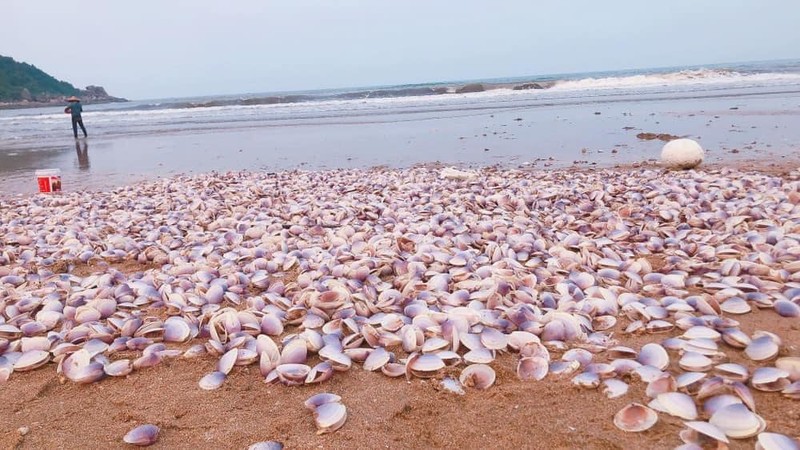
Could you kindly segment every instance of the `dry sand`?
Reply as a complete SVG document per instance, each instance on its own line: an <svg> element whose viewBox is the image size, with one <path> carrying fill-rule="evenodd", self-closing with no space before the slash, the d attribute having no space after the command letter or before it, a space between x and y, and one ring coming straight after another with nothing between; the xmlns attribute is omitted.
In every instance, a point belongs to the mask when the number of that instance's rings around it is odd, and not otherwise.
<svg viewBox="0 0 800 450"><path fill-rule="evenodd" d="M514 372L516 356L504 355L492 364L498 375L496 385L485 391L469 390L463 397L441 390L437 380L393 379L355 367L323 384L299 387L263 384L257 366L237 367L220 390L203 392L196 382L215 367L217 358L175 359L150 369L143 369L123 379L110 378L90 385L60 382L51 365L27 374L15 374L0 390L0 399L4 412L0 418L0 448L38 449L125 448L121 440L125 433L139 424L154 423L162 429L154 449L215 448L244 449L254 442L277 439L288 448L673 448L681 443L678 437L683 421L660 413L657 425L644 433L630 434L615 429L611 417L628 402L645 402L644 383L631 380L631 390L622 398L608 399L599 391L574 387L569 380L518 381ZM784 398L780 394L755 392L757 410L767 421L769 431L797 435L800 419L800 401ZM321 391L339 394L348 410L348 420L342 429L332 434L317 436L311 413L302 406L305 399ZM743 331L769 330L784 338L783 355L800 356L800 320L782 318L771 311L758 311L740 317ZM637 348L680 332L625 337L621 332L628 320L622 320L615 335L622 344ZM732 361L755 367L738 351L727 348ZM753 448L754 439L732 441L732 448ZM28 426L29 432L22 437L17 429Z"/></svg>

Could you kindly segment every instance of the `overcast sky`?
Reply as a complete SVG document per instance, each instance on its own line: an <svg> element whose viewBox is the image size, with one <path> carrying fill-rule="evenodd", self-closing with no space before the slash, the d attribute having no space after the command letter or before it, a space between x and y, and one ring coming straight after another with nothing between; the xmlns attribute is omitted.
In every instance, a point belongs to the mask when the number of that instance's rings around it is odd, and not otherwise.
<svg viewBox="0 0 800 450"><path fill-rule="evenodd" d="M102 85L113 95L136 99L411 83L573 72L791 58L800 58L800 0L576 0L541 2L530 0L145 0L2 0L3 19L0 28L0 53L34 65L81 88L90 84Z"/></svg>

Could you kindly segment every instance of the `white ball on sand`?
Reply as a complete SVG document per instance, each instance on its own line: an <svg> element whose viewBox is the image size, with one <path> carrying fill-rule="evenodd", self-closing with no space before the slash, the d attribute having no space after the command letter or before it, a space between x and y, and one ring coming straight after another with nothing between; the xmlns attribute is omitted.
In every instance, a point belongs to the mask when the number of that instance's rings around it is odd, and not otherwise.
<svg viewBox="0 0 800 450"><path fill-rule="evenodd" d="M683 138L670 141L663 146L661 154L661 162L668 167L676 169L690 169L695 167L702 163L704 158L704 151L700 145L695 140Z"/></svg>

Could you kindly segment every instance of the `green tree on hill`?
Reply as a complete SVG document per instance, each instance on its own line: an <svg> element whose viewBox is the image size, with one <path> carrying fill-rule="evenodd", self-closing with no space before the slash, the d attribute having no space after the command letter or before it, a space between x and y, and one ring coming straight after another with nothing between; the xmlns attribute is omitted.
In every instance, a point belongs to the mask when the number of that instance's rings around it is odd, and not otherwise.
<svg viewBox="0 0 800 450"><path fill-rule="evenodd" d="M71 84L64 81L60 81L34 66L29 64L15 61L13 58L0 55L0 102L14 102L24 100L32 100L47 99L59 96L77 95L81 92Z"/></svg>

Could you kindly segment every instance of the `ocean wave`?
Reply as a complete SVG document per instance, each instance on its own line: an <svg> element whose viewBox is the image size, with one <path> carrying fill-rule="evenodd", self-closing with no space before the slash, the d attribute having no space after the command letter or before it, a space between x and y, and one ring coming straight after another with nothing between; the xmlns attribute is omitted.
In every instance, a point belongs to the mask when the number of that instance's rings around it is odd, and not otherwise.
<svg viewBox="0 0 800 450"><path fill-rule="evenodd" d="M726 69L695 69L664 73L639 74L624 76L615 76L595 78L591 77L572 80L558 80L551 88L555 90L573 90L571 91L622 89L645 87L662 87L707 84L730 84L734 83L749 84L761 83L765 84L779 82L800 82L800 73L743 73Z"/></svg>

